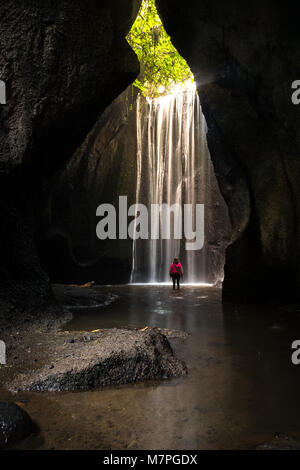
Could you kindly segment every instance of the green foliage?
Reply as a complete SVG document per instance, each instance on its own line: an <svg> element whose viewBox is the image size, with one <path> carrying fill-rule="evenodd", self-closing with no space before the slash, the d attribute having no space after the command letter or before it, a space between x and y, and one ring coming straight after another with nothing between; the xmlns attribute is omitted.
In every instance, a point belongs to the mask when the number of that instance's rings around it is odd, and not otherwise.
<svg viewBox="0 0 300 470"><path fill-rule="evenodd" d="M180 55L173 45L170 38L166 32L158 15L155 5L155 0L144 0L137 17L129 33L126 38L128 42L137 55L141 66L141 72L138 78L134 83L142 92L145 96L152 97L156 97L170 93L171 90L174 86L187 80L193 80L193 75L186 62Z"/></svg>

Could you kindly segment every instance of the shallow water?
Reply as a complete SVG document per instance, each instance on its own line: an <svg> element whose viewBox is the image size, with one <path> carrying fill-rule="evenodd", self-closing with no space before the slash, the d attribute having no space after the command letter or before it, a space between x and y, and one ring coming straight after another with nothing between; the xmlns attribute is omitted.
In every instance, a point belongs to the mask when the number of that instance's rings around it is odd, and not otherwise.
<svg viewBox="0 0 300 470"><path fill-rule="evenodd" d="M65 326L66 330L92 330L97 328L154 326L187 331L191 335L186 339L175 339L171 341L175 354L187 363L189 373L187 377L177 378L161 382L148 382L88 392L64 393L20 393L14 399L24 407L40 427L40 434L22 444L18 448L91 449L214 449L252 448L268 440L277 432L297 437L300 435L300 408L298 404L300 387L300 367L291 364L291 342L300 337L300 312L279 307L245 306L221 303L221 289L185 286L178 292L173 293L169 286L107 286L100 289L119 296L112 304L99 308L74 309L74 320Z"/></svg>

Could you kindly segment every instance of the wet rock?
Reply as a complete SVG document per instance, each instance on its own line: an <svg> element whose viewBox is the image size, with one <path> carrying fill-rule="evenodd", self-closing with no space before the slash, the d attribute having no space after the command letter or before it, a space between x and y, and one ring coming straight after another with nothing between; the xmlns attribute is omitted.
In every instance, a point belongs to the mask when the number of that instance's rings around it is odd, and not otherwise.
<svg viewBox="0 0 300 470"><path fill-rule="evenodd" d="M33 423L27 413L21 408L12 402L0 402L0 449L2 449L9 445L13 444L25 438L29 435L35 431L35 427Z"/></svg>
<svg viewBox="0 0 300 470"><path fill-rule="evenodd" d="M174 357L172 349L167 338L156 329L149 328L145 331L127 330L121 330L115 329L102 331L93 336L93 340L88 342L76 342L76 346L68 344L74 353L69 355L66 349L56 350L56 356L51 358L55 363L55 371L49 371L49 364L29 374L23 374L17 377L9 387L12 390L51 391L62 391L85 390L102 387L129 383L152 379L160 379L187 374L187 367L183 362Z"/></svg>
<svg viewBox="0 0 300 470"><path fill-rule="evenodd" d="M181 330L173 330L165 328L158 328L159 331L169 339L186 339L189 335L190 334L186 332Z"/></svg>
<svg viewBox="0 0 300 470"><path fill-rule="evenodd" d="M89 208L96 207L102 202L117 200L119 195L128 195L128 206L135 203L136 189L136 105L137 87L129 86L119 97L115 99L99 118L81 146L76 151L54 183L51 193L51 202L52 212L49 221L49 231L41 242L46 270L54 279L58 279L57 272L63 273L64 277L60 282L67 282L70 278L77 280L89 278L93 278L99 283L107 284L128 282L131 270L130 260L132 252L132 243L130 239L124 240L117 249L115 240L106 240L105 244L96 237L94 213L92 216ZM88 285L80 289L82 297L90 290ZM70 212L68 208L72 206L77 207L76 211ZM56 256L52 256L55 248ZM58 268L58 261L62 268Z"/></svg>
<svg viewBox="0 0 300 470"><path fill-rule="evenodd" d="M298 441L291 437L290 437L279 433L274 436L274 439L267 443L263 444L260 445L256 447L256 450L300 450L300 441Z"/></svg>
<svg viewBox="0 0 300 470"><path fill-rule="evenodd" d="M94 1L85 3L79 0L67 0L61 3L45 2L29 2L25 4L12 2L0 4L1 29L0 34L1 49L0 60L0 77L7 85L7 104L1 107L0 148L0 214L5 223L0 226L0 276L1 280L0 287L9 300L28 307L49 300L51 293L49 278L41 267L36 245L37 237L35 231L39 223L36 219L43 219L43 225L48 226L48 195L52 185L52 175L59 172L68 159L84 139L103 110L135 79L139 72L138 59L124 38L136 16L141 0ZM58 231L47 236L60 236Z"/></svg>
<svg viewBox="0 0 300 470"><path fill-rule="evenodd" d="M117 295L110 293L104 293L100 290L94 288L88 287L84 287L76 285L53 284L52 288L55 299L63 305L68 308L81 308L98 307L106 305L109 305L115 301L119 297Z"/></svg>
<svg viewBox="0 0 300 470"><path fill-rule="evenodd" d="M299 144L300 115L298 107L291 104L291 83L298 74L299 50L298 45L299 27L297 15L291 15L285 3L262 0L249 3L236 0L224 3L224 8L220 9L220 2L216 0L192 2L188 9L183 1L175 0L157 0L156 4L162 21L176 48L186 60L195 76L203 111L208 125L208 144L221 191L229 207L233 229L233 243L227 251L223 292L225 299L240 297L243 301L278 297L282 299L299 297L300 269L300 245L298 236L300 224L299 187Z"/></svg>

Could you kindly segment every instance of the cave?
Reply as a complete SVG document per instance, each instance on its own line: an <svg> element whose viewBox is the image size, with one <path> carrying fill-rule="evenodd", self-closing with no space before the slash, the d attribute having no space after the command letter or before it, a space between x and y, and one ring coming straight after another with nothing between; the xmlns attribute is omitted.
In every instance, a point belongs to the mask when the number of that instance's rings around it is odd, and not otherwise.
<svg viewBox="0 0 300 470"><path fill-rule="evenodd" d="M0 6L0 123L0 345L8 363L0 359L0 400L7 400L7 390L29 393L28 413L41 425L50 429L44 444L39 444L36 431L27 448L46 448L53 441L60 449L69 446L65 438L60 445L57 426L51 424L47 406L56 414L60 405L83 420L80 393L76 399L71 391L95 392L95 406L83 404L90 422L83 425L88 435L92 436L92 415L111 400L114 408L112 430L106 416L102 423L108 434L99 444L91 437L88 444L79 437L73 448L161 448L256 448L261 441L272 447L298 447L297 411L287 420L289 400L296 405L296 393L289 391L299 380L295 369L298 359L290 359L299 322L300 253L299 240L299 111L293 94L297 88L299 28L296 15L281 1L227 2L221 6L214 0L184 2L165 0L64 1L60 2L30 0L25 4L9 2ZM69 371L58 380L49 377L49 371L66 371L51 343L72 357L74 346L84 367L76 376ZM101 338L108 349L119 356L110 367L90 362L86 367L96 375L87 375L84 365ZM180 292L173 292L169 274L169 264L178 256L183 266L183 280ZM128 424L135 420L139 435L124 425L121 437L117 437L122 419L117 402L123 403ZM144 394L162 410L162 420L146 406L145 416L135 407L144 403ZM112 207L112 237L106 237L99 219ZM199 426L202 410L209 415L204 426L214 428L215 441L203 436ZM36 391L63 391L70 395L58 395L56 406L43 396L33 398ZM157 381L176 376L168 382L175 408L165 406L166 390ZM145 417L154 426L160 423L163 444L145 427ZM170 232L162 239L164 204L170 221ZM58 423L67 432L76 433L75 424L61 418ZM180 406L179 393L182 397L188 426L176 413ZM200 390L202 379L212 393L209 398ZM22 360L22 348L37 356ZM187 206L199 208L189 220ZM137 230L137 216L148 221ZM228 436L231 421L237 424L232 436ZM188 251L187 246L198 243L198 249ZM142 210L156 206L146 217ZM175 431L182 428L182 442ZM143 390L143 377L150 380ZM283 436L272 438L282 428ZM30 371L25 379L18 374Z"/></svg>
<svg viewBox="0 0 300 470"><path fill-rule="evenodd" d="M79 153L87 153L95 138L91 133L101 129L106 139L122 125L127 118L125 110L118 109L118 97L133 83L139 72L138 61L125 39L140 7L136 1L131 7L119 2L114 18L103 25L103 18L111 18L108 6L93 4L88 10L78 6L71 17L67 4L62 12L46 7L37 11L46 33L44 47L37 50L38 60L45 54L42 70L30 61L30 48L24 44L15 54L18 70L8 73L8 60L2 59L2 79L6 84L7 105L1 107L2 119L7 121L7 128L2 128L1 149L1 166L2 214L8 214L6 225L2 229L2 272L5 285L11 280L25 282L29 270L37 285L37 297L47 297L50 293L47 277L58 282L82 282L93 279L102 282L127 282L131 264L130 245L124 241L123 247L113 247L113 257L107 255L111 248L95 248L89 226L96 223L94 209L103 200L113 200L112 190L99 182L99 193L93 203L92 214L85 211L83 200L78 195L94 183L80 178L63 182L63 173L82 159L79 171L89 172L87 158L80 158ZM193 71L203 113L208 127L207 136L209 150L218 184L229 211L232 230L230 243L226 251L225 273L223 287L223 299L238 298L248 301L298 296L299 269L298 256L297 170L294 166L297 143L284 150L289 140L289 133L297 128L296 106L290 107L290 98L282 102L280 92L290 93L290 88L283 87L288 81L284 67L280 67L281 54L269 54L282 39L282 49L288 44L293 52L298 29L280 3L270 11L267 5L250 22L247 7L238 14L233 4L226 12L226 21L204 3L187 9L177 3L168 13L168 2L158 2L157 8L164 25L172 35L172 41ZM121 155L119 162L114 157L106 171L116 180L127 165L135 165L134 161L123 162L122 155L135 145L130 139L119 143L115 152ZM68 39L60 69L54 74L56 59L55 53L64 37ZM136 178L132 172L126 183L115 182L115 188L126 193ZM265 59L274 60L275 71L263 79ZM78 53L78 60L68 73L68 50ZM22 110L14 108L10 95L13 89L20 97ZM9 36L9 20L2 33L8 49L14 49ZM251 47L242 49L240 29L249 35ZM109 105L119 120L109 125L105 118ZM79 191L70 209L70 184L75 184ZM279 133L273 129L279 121L279 109L286 118ZM27 19L34 15L35 7L31 4L25 12ZM127 90L127 106L133 106L134 99ZM263 23L270 14L269 30L264 32ZM102 279L96 264L99 257L104 275ZM25 87L26 74L17 71L30 70L30 79ZM71 35L67 30L69 19L75 25ZM212 30L209 15L216 16L216 24ZM15 225L24 226L25 241ZM261 40L256 38L255 28L263 31ZM17 253L25 242L28 252ZM51 207L61 197L62 207ZM12 231L14 242L6 247ZM86 31L82 16L91 27ZM132 16L125 15L128 7ZM78 33L82 39L76 44ZM90 58L90 46L94 50ZM47 96L42 102L40 96Z"/></svg>
<svg viewBox="0 0 300 470"><path fill-rule="evenodd" d="M109 105L51 186L45 205L46 209L43 215L43 226L39 234L38 248L42 266L49 275L51 282L86 282L92 280L99 284L128 282L141 283L168 282L171 258L179 255L185 268L185 283L222 283L225 251L232 235L228 211L218 185L207 145L207 125L203 114L192 71L176 50L164 29L153 2L147 2L141 7L136 20L126 38L140 60L141 71L138 78ZM162 232L168 221L163 222L164 214L161 208L157 223L152 217L148 222L143 238L131 239L127 235L109 238L96 235L95 226L102 223L97 217L102 205L109 204L120 209L118 202L120 197L127 198L126 205L143 204L149 212L154 205L177 205L169 231L164 237ZM186 215L187 203L191 205L192 218L191 225L198 237L203 229L204 246L185 250L184 220L188 220ZM196 204L204 207L203 221L199 219L196 230ZM153 230L156 222L158 232L155 239L148 237L148 231ZM178 239L173 238L176 225L181 227Z"/></svg>

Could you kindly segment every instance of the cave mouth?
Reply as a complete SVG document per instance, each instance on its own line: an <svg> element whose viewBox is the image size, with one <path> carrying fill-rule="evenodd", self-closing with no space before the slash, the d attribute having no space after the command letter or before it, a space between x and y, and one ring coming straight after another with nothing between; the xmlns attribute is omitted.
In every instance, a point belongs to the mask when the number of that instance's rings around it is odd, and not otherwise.
<svg viewBox="0 0 300 470"><path fill-rule="evenodd" d="M229 241L231 231L227 207L220 193L213 168L206 140L207 126L202 110L193 74L185 59L181 57L164 28L155 6L155 0L144 0L133 25L126 38L140 61L140 74L133 84L138 90L136 106L137 162L136 204L144 206L157 209L156 218L151 219L151 237L144 237L140 228L136 227L137 237L133 242L132 268L130 280L133 283L167 283L169 279L169 266L175 257L179 257L185 268L184 283L192 285L198 284L212 285L222 281L226 247ZM141 215L143 208L139 208L136 215Z"/></svg>
<svg viewBox="0 0 300 470"><path fill-rule="evenodd" d="M85 283L92 280L101 285L135 283L169 283L169 267L175 256L179 256L184 268L184 284L216 284L224 279L225 252L231 235L231 228L227 206L220 192L207 144L207 125L202 110L193 74L187 63L174 47L157 14L154 0L144 0L132 30L127 35L127 41L132 43L140 61L140 74L101 114L81 145L51 183L45 197L37 244L42 265L53 283ZM147 227L148 238L144 239L137 223L135 229L136 239L132 240L128 233L121 237L118 215L120 196L127 196L128 206L141 204L146 207L150 216L152 206L166 204L170 209L176 204L180 213L170 210L170 233L168 239L152 237L152 224ZM114 207L117 236L99 238L96 233L99 220L96 209L105 203ZM189 234L186 233L184 205L199 206L198 223L196 209L190 216ZM198 241L198 249L188 250L186 244ZM182 229L181 238L176 238L175 233L180 224ZM162 232L161 216L155 226ZM190 234L198 231L197 237L192 238ZM128 216L128 223L137 212ZM145 24L145 18L149 20L149 25Z"/></svg>
<svg viewBox="0 0 300 470"><path fill-rule="evenodd" d="M167 33L158 14L155 4L155 0L143 0L142 4L135 21L132 26L126 38L129 44L137 56L140 64L140 73L133 85L138 88L143 95L149 98L156 98L171 94L177 93L183 89L190 88L195 88L195 81L192 72L184 58L182 57L173 45L170 37Z"/></svg>

